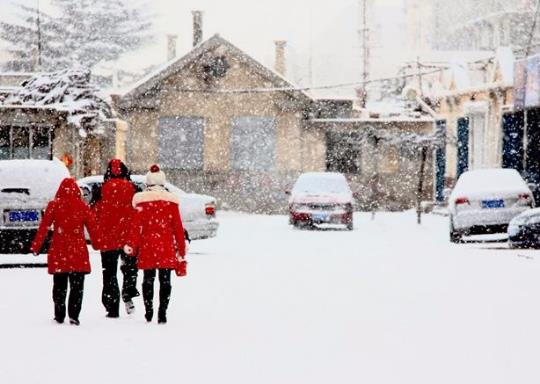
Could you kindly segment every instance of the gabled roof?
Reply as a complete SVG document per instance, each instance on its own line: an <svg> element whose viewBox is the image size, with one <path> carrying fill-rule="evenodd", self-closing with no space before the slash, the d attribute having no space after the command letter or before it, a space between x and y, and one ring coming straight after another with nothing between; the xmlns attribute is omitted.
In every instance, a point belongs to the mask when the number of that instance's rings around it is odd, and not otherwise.
<svg viewBox="0 0 540 384"><path fill-rule="evenodd" d="M124 92L122 96L122 104L127 103L143 95L150 90L154 88L166 79L182 70L206 52L211 51L221 46L226 47L228 51L238 58L244 63L252 68L254 72L259 74L273 84L275 88L289 93L297 98L303 99L307 101L311 101L310 96L304 91L299 89L288 80L273 70L265 66L231 43L217 34L216 34L195 47L185 55L167 62L157 68L149 74L141 79Z"/></svg>

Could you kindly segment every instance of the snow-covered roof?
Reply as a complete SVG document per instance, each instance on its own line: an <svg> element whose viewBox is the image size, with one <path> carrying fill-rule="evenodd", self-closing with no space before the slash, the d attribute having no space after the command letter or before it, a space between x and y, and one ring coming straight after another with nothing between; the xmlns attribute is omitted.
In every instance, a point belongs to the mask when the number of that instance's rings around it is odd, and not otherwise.
<svg viewBox="0 0 540 384"><path fill-rule="evenodd" d="M103 133L101 125L97 121L105 121L113 116L109 105L97 95L97 90L90 83L90 72L82 68L76 68L50 73L37 74L25 82L22 87L10 95L3 103L4 107L15 108L47 108L67 112L68 122L78 129L81 136L85 137L89 130L96 134Z"/></svg>
<svg viewBox="0 0 540 384"><path fill-rule="evenodd" d="M258 73L273 83L275 88L281 88L285 91L301 97L309 101L313 99L304 91L297 91L298 87L278 73L262 64L252 57L216 33L215 35L200 44L183 56L169 61L158 67L153 71L125 90L122 96L122 104L127 103L137 98L156 86L170 76L179 72L207 51L211 51L221 46L225 46L231 53L238 57L245 63L253 68Z"/></svg>

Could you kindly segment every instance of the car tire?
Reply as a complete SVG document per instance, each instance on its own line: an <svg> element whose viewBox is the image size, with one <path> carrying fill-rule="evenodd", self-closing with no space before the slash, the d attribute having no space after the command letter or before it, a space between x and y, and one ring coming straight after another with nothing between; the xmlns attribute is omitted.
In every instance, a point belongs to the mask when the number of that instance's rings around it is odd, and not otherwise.
<svg viewBox="0 0 540 384"><path fill-rule="evenodd" d="M347 224L346 229L350 231L351 231L355 228L354 227L352 220L351 222Z"/></svg>
<svg viewBox="0 0 540 384"><path fill-rule="evenodd" d="M454 229L452 217L450 215L449 222L450 220L450 225L449 238L451 243L463 243L463 235L461 232L457 231Z"/></svg>

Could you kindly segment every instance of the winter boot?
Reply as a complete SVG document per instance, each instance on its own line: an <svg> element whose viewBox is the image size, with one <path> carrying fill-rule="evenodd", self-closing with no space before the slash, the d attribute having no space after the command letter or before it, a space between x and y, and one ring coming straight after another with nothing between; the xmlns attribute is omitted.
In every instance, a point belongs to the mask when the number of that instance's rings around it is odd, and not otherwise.
<svg viewBox="0 0 540 384"><path fill-rule="evenodd" d="M55 304L55 315L54 317L55 321L61 324L63 323L66 315L66 309L65 304Z"/></svg>
<svg viewBox="0 0 540 384"><path fill-rule="evenodd" d="M111 311L106 314L107 319L108 318L119 318L119 313L115 311Z"/></svg>
<svg viewBox="0 0 540 384"><path fill-rule="evenodd" d="M134 313L135 311L135 306L132 300L131 299L126 301L125 302L125 306L127 314L130 315Z"/></svg>
<svg viewBox="0 0 540 384"><path fill-rule="evenodd" d="M70 318L69 321L71 325L79 326L80 325L80 321L77 319Z"/></svg>
<svg viewBox="0 0 540 384"><path fill-rule="evenodd" d="M159 311L158 312L158 324L163 324L167 323L166 312L161 310Z"/></svg>
<svg viewBox="0 0 540 384"><path fill-rule="evenodd" d="M153 309L146 309L145 318L148 321L146 322L151 322L153 317Z"/></svg>

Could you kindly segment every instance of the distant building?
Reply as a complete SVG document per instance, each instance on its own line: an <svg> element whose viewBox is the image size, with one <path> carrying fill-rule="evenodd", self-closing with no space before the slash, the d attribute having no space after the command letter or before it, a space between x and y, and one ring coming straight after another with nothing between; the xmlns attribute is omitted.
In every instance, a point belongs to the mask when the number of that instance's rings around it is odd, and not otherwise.
<svg viewBox="0 0 540 384"><path fill-rule="evenodd" d="M511 135L508 125L513 103L513 77L514 55L510 48L500 48L493 52L463 52L464 61L435 61L441 70L422 77L422 98L432 105L436 113L437 127L445 137L446 145L436 155L435 167L437 198L442 201L444 187L451 187L462 173L468 170L482 168L515 167L510 164L513 152L513 144L509 139ZM418 80L413 78L409 82L409 87L418 88ZM442 52L433 52L440 56ZM451 58L455 55L450 53Z"/></svg>
<svg viewBox="0 0 540 384"><path fill-rule="evenodd" d="M433 48L443 50L494 50L500 46L508 46L514 49L523 48L527 46L533 22L536 2L531 0L510 1L506 0L477 0L473 1L465 0L448 1L444 0L431 0L433 12ZM537 28L534 36L533 43L538 44L540 33Z"/></svg>
<svg viewBox="0 0 540 384"><path fill-rule="evenodd" d="M412 206L417 186L418 160L414 155L403 157L398 143L391 148L379 147L380 157L374 156L364 132L374 127L391 132L407 131L430 134L433 129L433 119L394 117L387 119L353 117L353 99L341 98L314 99L277 72L284 69L284 43L276 43L276 71L264 66L218 34L203 42L196 41L192 50L182 57L172 59L137 83L118 99L116 108L129 125L127 144L127 160L135 172L142 173L154 162L160 163L171 181L186 189L213 195L230 208L259 212L281 212L286 206L285 189L290 188L300 172L330 170L345 173L352 182L356 191L363 192L362 203L367 207L374 198L370 191L373 171L380 164L381 176L377 182L387 191L395 191L387 195L376 196L380 205L401 208ZM427 182L424 189L426 198L432 197L431 182ZM428 166L426 179L430 180L432 167Z"/></svg>

